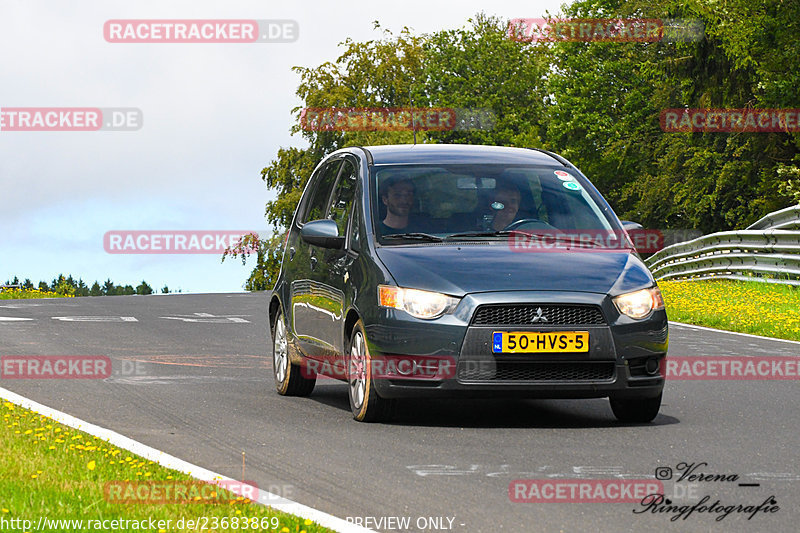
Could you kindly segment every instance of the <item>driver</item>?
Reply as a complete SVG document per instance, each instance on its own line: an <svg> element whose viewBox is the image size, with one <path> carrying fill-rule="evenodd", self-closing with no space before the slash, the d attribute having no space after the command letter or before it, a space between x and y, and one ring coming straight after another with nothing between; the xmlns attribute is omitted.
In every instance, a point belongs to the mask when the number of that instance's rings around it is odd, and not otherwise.
<svg viewBox="0 0 800 533"><path fill-rule="evenodd" d="M381 188L381 199L386 208L387 213L386 216L380 223L381 234L384 235L416 231L415 226L409 219L414 202L415 188L413 182L407 178L390 178Z"/></svg>
<svg viewBox="0 0 800 533"><path fill-rule="evenodd" d="M497 231L502 230L515 221L520 206L521 198L521 194L518 188L511 184L506 182L498 182L495 189L492 207L495 212L494 218L490 226L492 230Z"/></svg>

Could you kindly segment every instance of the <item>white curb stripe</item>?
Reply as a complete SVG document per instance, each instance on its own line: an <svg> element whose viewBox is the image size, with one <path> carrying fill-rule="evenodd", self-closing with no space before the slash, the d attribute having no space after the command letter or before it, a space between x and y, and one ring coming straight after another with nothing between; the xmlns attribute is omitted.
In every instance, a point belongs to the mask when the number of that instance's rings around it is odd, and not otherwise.
<svg viewBox="0 0 800 533"><path fill-rule="evenodd" d="M188 474L201 481L223 480L238 483L238 481L182 460L108 429L84 421L62 412L43 405L8 390L0 387L0 398L53 419L62 424L85 432L100 438L119 448L122 448L163 466ZM271 493L259 490L259 503L287 513L312 520L323 526L342 533L375 533L374 531L354 524L334 516ZM251 489L236 487L235 484L228 490L241 496L243 492Z"/></svg>
<svg viewBox="0 0 800 533"><path fill-rule="evenodd" d="M759 339L796 344L800 344L800 341L761 336L757 335L731 331L683 323L673 321L669 321L669 324L682 327L707 331L737 335Z"/></svg>

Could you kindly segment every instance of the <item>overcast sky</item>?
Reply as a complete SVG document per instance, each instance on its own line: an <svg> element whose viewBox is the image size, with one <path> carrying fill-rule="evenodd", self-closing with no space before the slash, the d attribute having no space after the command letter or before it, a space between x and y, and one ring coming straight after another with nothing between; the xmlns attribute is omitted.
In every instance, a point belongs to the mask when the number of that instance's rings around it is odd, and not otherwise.
<svg viewBox="0 0 800 533"><path fill-rule="evenodd" d="M278 2L262 0L79 1L0 0L0 107L126 107L142 109L144 124L138 131L36 132L0 131L0 283L14 277L50 280L62 272L90 282L110 278L117 283L137 285L143 278L157 289L164 285L187 292L240 291L253 265L227 261L221 264L219 255L107 254L102 237L109 230L269 230L264 215L265 203L274 196L260 180L260 171L275 156L279 147L304 146L302 139L288 134L293 121L289 110L301 103L294 93L299 79L290 69L296 65L313 67L336 58L343 49L336 45L348 38L360 41L381 37L372 26L372 20L396 32L406 26L418 33L461 27L478 12L509 18L535 17L558 12L561 1L478 1L438 2L422 1ZM110 19L293 19L299 24L299 39L293 43L207 44L122 44L105 42L102 25Z"/></svg>

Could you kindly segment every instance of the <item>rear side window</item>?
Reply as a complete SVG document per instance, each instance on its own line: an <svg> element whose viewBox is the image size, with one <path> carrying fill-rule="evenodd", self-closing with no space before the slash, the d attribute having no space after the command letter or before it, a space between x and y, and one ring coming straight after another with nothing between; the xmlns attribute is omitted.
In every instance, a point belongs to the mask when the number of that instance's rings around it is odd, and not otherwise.
<svg viewBox="0 0 800 533"><path fill-rule="evenodd" d="M312 183L312 188L302 221L303 223L314 220L325 218L326 212L327 202L329 198L337 175L342 162L340 159L326 164L320 171L320 175L318 180Z"/></svg>
<svg viewBox="0 0 800 533"><path fill-rule="evenodd" d="M331 203L329 218L335 221L339 230L339 235L345 235L347 227L348 217L350 213L356 188L358 175L356 166L349 160L345 160Z"/></svg>

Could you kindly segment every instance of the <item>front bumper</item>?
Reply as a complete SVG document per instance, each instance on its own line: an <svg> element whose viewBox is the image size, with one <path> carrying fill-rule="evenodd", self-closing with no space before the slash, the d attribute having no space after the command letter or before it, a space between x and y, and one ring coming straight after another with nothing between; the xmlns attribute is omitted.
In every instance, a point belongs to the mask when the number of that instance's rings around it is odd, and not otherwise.
<svg viewBox="0 0 800 533"><path fill-rule="evenodd" d="M416 358L428 356L452 361L452 370L445 379L419 379L415 376L385 376L374 380L377 391L384 398L427 397L509 397L548 398L654 397L660 395L664 385L663 364L668 344L667 316L664 310L657 311L645 320L635 321L619 314L607 295L591 293L562 293L539 291L535 292L485 293L466 296L453 314L433 321L418 320L395 310L380 310L385 314L366 326L370 352L375 360L387 355L408 355ZM471 320L478 306L494 304L532 304L597 305L603 316L605 324L585 325L475 325ZM492 335L494 331L579 331L589 331L589 351L581 353L546 354L493 354Z"/></svg>

